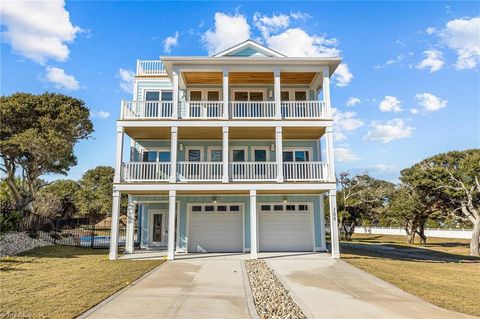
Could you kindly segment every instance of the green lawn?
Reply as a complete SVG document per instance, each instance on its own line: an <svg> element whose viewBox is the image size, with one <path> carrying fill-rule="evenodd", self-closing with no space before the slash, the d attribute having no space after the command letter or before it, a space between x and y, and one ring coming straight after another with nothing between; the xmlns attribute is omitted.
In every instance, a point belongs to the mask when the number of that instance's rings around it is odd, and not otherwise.
<svg viewBox="0 0 480 319"><path fill-rule="evenodd" d="M473 315L480 316L480 258L468 257L468 240L433 238L428 238L426 247L417 244L411 245L406 244L404 236L366 235L355 235L353 241L341 243L342 256L343 260L403 289L441 307Z"/></svg>
<svg viewBox="0 0 480 319"><path fill-rule="evenodd" d="M72 318L82 313L130 283L163 262L159 260L140 261L124 260L108 261L106 250L94 250L90 249L59 246L49 246L34 249L17 256L5 257L0 259L0 280L1 286L0 309L0 317L11 318Z"/></svg>

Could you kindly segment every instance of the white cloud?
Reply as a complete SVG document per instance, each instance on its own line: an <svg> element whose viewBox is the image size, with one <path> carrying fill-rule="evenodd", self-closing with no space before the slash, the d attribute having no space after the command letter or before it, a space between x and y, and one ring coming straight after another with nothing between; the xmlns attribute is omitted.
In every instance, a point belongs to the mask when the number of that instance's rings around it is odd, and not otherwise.
<svg viewBox="0 0 480 319"><path fill-rule="evenodd" d="M425 56L425 58L415 67L418 69L429 69L430 74L431 73L436 72L442 68L444 64L444 60L442 52L438 50L432 49L433 50L428 50L423 52Z"/></svg>
<svg viewBox="0 0 480 319"><path fill-rule="evenodd" d="M325 36L313 35L309 35L307 32L300 28L290 28L279 34L270 36L265 39L267 46L290 57L330 57L339 56L340 51L335 47L337 44L337 40L333 38L331 39Z"/></svg>
<svg viewBox="0 0 480 319"><path fill-rule="evenodd" d="M170 53L172 48L178 45L179 32L175 32L175 34L174 36L170 36L164 39L164 52L166 53Z"/></svg>
<svg viewBox="0 0 480 319"><path fill-rule="evenodd" d="M346 105L349 107L354 106L361 103L361 100L359 98L355 97L351 97L347 100Z"/></svg>
<svg viewBox="0 0 480 319"><path fill-rule="evenodd" d="M92 117L96 118L105 119L109 117L110 117L111 114L110 113L106 111L101 110L99 111L91 111L91 113Z"/></svg>
<svg viewBox="0 0 480 319"><path fill-rule="evenodd" d="M47 81L55 84L55 87L61 89L61 88L69 90L76 90L80 89L79 82L71 75L66 74L64 70L60 68L54 67L47 67L46 70L45 78Z"/></svg>
<svg viewBox="0 0 480 319"><path fill-rule="evenodd" d="M372 122L371 128L368 132L366 136L364 136L364 140L369 141L380 141L383 143L388 143L392 141L401 139L411 137L413 133L413 128L409 126L406 126L403 120L399 118L383 122L376 121Z"/></svg>
<svg viewBox="0 0 480 319"><path fill-rule="evenodd" d="M417 100L419 104L425 112L431 112L438 111L438 110L447 106L448 102L447 100L443 100L440 98L430 93L419 93L415 95L415 99Z"/></svg>
<svg viewBox="0 0 480 319"><path fill-rule="evenodd" d="M203 34L202 39L206 47L209 54L215 54L250 38L250 27L245 17L241 14L229 15L218 11L215 15L215 25L214 30L208 30Z"/></svg>
<svg viewBox="0 0 480 319"><path fill-rule="evenodd" d="M336 86L341 87L347 86L351 81L353 78L353 76L349 69L348 65L344 63L341 63L337 68L334 74L334 78L336 79Z"/></svg>
<svg viewBox="0 0 480 319"><path fill-rule="evenodd" d="M270 17L263 15L256 11L253 18L254 24L259 30L264 38L268 38L272 32L277 32L284 29L288 27L290 23L290 16L284 14L274 15Z"/></svg>
<svg viewBox="0 0 480 319"><path fill-rule="evenodd" d="M428 27L429 28L426 28L425 32L429 35L433 35L431 34L435 33L436 29L433 27Z"/></svg>
<svg viewBox="0 0 480 319"><path fill-rule="evenodd" d="M348 138L347 137L344 133L335 131L334 134L334 141L337 142L344 141Z"/></svg>
<svg viewBox="0 0 480 319"><path fill-rule="evenodd" d="M415 108L411 108L413 109L410 109L410 112L413 114L418 114L419 112L419 110Z"/></svg>
<svg viewBox="0 0 480 319"><path fill-rule="evenodd" d="M299 20L306 20L310 18L311 17L308 13L297 11L299 12L291 12L290 15L291 18Z"/></svg>
<svg viewBox="0 0 480 319"><path fill-rule="evenodd" d="M121 68L118 71L118 76L120 79L119 85L124 92L132 94L133 90L133 85L135 74L133 71Z"/></svg>
<svg viewBox="0 0 480 319"><path fill-rule="evenodd" d="M340 147L342 148L334 148L334 155L335 161L340 162L346 162L355 161L360 159L360 157L353 152L350 148L344 147Z"/></svg>
<svg viewBox="0 0 480 319"><path fill-rule="evenodd" d="M401 112L402 110L401 103L396 97L392 96L385 96L384 100L381 101L379 105L379 109L383 112Z"/></svg>
<svg viewBox="0 0 480 319"><path fill-rule="evenodd" d="M338 132L350 132L359 128L363 126L364 122L360 119L355 116L357 116L357 112L339 112L336 108L332 108L332 112L333 120L335 128Z"/></svg>
<svg viewBox="0 0 480 319"><path fill-rule="evenodd" d="M372 164L367 167L375 171L384 172L388 172L397 171L398 169L395 165L380 163L376 164Z"/></svg>
<svg viewBox="0 0 480 319"><path fill-rule="evenodd" d="M377 69L382 69L390 65L395 64L401 62L404 58L405 57L403 54L399 54L394 58L388 60L382 65L375 65L374 68Z"/></svg>
<svg viewBox="0 0 480 319"><path fill-rule="evenodd" d="M443 30L440 31L439 34L445 44L450 48L456 51L457 55L457 60L455 66L458 69L474 69L480 61L480 17L476 17L469 19L455 19L448 22Z"/></svg>
<svg viewBox="0 0 480 319"><path fill-rule="evenodd" d="M65 5L64 1L57 0L55 1L2 1L0 8L0 19L2 24L6 29L2 33L2 38L12 46L13 50L26 57L38 63L43 64L50 58L59 61L65 61L69 55L69 49L66 43L72 42L75 38L77 33L82 32L81 28L72 24L70 20L69 12L65 10Z"/></svg>

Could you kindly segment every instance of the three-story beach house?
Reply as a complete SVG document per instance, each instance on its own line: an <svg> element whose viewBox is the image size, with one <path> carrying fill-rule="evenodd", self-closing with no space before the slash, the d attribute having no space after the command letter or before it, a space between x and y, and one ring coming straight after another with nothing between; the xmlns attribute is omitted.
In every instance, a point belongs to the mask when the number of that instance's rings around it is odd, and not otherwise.
<svg viewBox="0 0 480 319"><path fill-rule="evenodd" d="M128 194L128 202L125 253L134 253L134 247L165 249L170 260L180 253L219 252L249 252L252 259L256 258L258 252L281 251L327 251L326 238L324 196L329 197L331 243L330 248L333 258L339 258L332 122L329 85L331 76L340 62L340 58L307 58L289 57L249 40L209 57L187 56L168 56L152 61L138 61L132 101L123 101L116 131L116 160L114 181L110 259L118 258L120 194ZM123 158L125 134L131 139L129 158Z"/></svg>

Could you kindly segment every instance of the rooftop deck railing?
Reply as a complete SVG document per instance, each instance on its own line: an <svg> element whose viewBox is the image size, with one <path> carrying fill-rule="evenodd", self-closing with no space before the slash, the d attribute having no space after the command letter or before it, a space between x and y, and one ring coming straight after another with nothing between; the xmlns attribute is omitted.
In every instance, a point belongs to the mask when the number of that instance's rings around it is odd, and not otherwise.
<svg viewBox="0 0 480 319"><path fill-rule="evenodd" d="M139 76L145 76L162 75L166 75L166 71L162 61L158 60L137 60L137 71L136 75Z"/></svg>

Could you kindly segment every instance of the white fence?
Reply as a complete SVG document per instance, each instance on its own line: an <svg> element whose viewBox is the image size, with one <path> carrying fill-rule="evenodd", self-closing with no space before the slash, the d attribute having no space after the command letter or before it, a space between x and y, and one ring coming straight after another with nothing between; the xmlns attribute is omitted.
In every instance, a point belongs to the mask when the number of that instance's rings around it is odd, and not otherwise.
<svg viewBox="0 0 480 319"><path fill-rule="evenodd" d="M218 181L222 180L223 174L223 166L222 162L178 162L178 175L180 181Z"/></svg>
<svg viewBox="0 0 480 319"><path fill-rule="evenodd" d="M123 171L122 173L123 181L128 182L153 181L168 181L170 177L171 164L163 162L127 162L123 164Z"/></svg>
<svg viewBox="0 0 480 319"><path fill-rule="evenodd" d="M137 74L138 76L147 75L166 75L166 71L162 61L158 60L137 60Z"/></svg>
<svg viewBox="0 0 480 319"><path fill-rule="evenodd" d="M322 118L326 117L325 107L325 103L321 101L282 101L281 104L281 112L283 118Z"/></svg>
<svg viewBox="0 0 480 319"><path fill-rule="evenodd" d="M277 179L277 162L230 162L230 175L233 181L272 181Z"/></svg>
<svg viewBox="0 0 480 319"><path fill-rule="evenodd" d="M135 119L158 118L171 118L173 109L173 101L123 101L122 104L121 119Z"/></svg>
<svg viewBox="0 0 480 319"><path fill-rule="evenodd" d="M425 228L425 235L428 237L451 238L464 239L470 239L472 235L472 230L466 229L457 229L451 228L447 229L435 228ZM394 235L401 235L406 236L406 232L404 228L398 227L369 227L355 226L355 233L362 234L371 234Z"/></svg>
<svg viewBox="0 0 480 319"><path fill-rule="evenodd" d="M219 118L223 117L223 101L186 101L185 104L186 114L186 118L201 118L205 119L212 118Z"/></svg>
<svg viewBox="0 0 480 319"><path fill-rule="evenodd" d="M310 181L327 180L327 163L322 162L309 161L311 162L283 162L283 173L285 181Z"/></svg>
<svg viewBox="0 0 480 319"><path fill-rule="evenodd" d="M275 118L275 102L271 101L236 101L234 102L230 102L231 116L233 118L253 118L257 119L262 118Z"/></svg>

